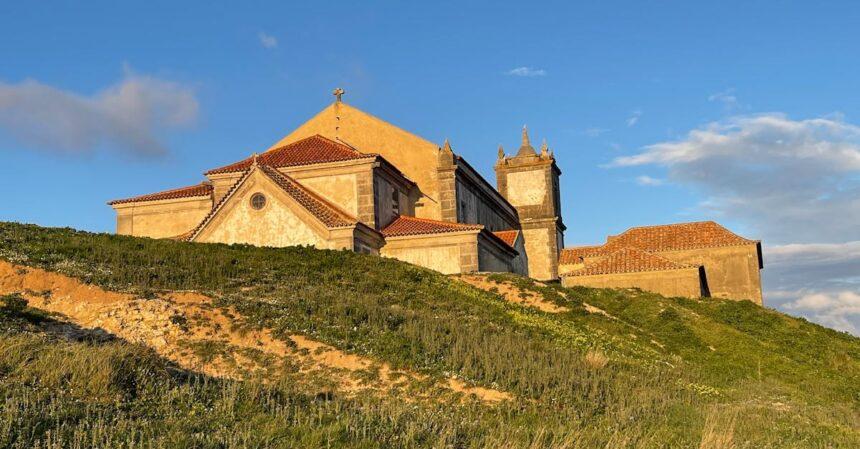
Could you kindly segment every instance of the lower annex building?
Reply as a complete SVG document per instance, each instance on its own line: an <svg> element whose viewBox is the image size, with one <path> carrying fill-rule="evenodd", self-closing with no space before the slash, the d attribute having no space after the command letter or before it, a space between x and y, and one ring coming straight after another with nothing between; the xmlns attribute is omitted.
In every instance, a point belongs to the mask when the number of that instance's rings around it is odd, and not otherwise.
<svg viewBox="0 0 860 449"><path fill-rule="evenodd" d="M715 269L728 263L711 246L694 244L705 258L685 257L653 247L613 244L614 238L601 247L563 249L565 227L561 215L559 180L561 173L545 141L538 151L531 145L526 128L522 130L522 143L515 155L507 155L500 146L495 167L497 187L493 187L464 159L455 153L447 140L440 146L342 102L343 90L337 89L334 102L264 152L205 172L206 180L199 184L109 202L117 214L117 233L155 238L172 238L195 242L241 243L274 247L306 245L330 249L346 249L394 258L449 274L483 271L517 273L541 280L562 280L563 284L614 287L636 286L670 295L701 296L710 294L761 301L760 285L757 298L748 295L755 287L714 289L712 270L724 273L727 286L740 281L735 270ZM758 270L748 276L743 282L758 283ZM695 275L684 272L698 272L699 290L693 287ZM694 232L686 238L694 240L701 234ZM683 235L687 228L676 228Z"/></svg>

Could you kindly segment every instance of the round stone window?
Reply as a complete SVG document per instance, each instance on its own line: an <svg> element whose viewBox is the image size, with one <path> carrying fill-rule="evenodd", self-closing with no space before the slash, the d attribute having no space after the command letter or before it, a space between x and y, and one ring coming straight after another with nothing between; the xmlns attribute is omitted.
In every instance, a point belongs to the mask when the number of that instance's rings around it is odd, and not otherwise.
<svg viewBox="0 0 860 449"><path fill-rule="evenodd" d="M250 203L253 209L260 210L264 208L266 204L266 197L261 193L256 193L251 196Z"/></svg>

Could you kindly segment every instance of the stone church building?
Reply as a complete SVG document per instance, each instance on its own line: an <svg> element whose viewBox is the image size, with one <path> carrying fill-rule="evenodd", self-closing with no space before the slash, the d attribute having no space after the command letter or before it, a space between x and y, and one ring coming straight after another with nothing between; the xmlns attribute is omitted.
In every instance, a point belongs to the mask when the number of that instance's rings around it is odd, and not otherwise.
<svg viewBox="0 0 860 449"><path fill-rule="evenodd" d="M615 274L593 269L597 262L610 265L624 253L610 252L610 241L599 255L578 258L583 249L562 250L565 228L561 216L559 177L561 173L545 142L538 151L531 144L525 127L517 154L507 155L500 146L495 166L496 188L487 181L446 142L440 146L340 101L343 90L337 89L334 102L264 152L206 172L206 180L200 184L109 202L117 214L117 233L155 238L171 238L194 242L242 243L275 247L306 245L330 249L346 249L394 258L449 274L483 271L517 273L541 280L558 280L561 271L564 284L615 286L600 277ZM684 287L666 292L698 297L713 290ZM657 277L677 276L664 270L650 272ZM697 260L679 259L678 263L697 264ZM578 273L588 267L590 275Z"/></svg>

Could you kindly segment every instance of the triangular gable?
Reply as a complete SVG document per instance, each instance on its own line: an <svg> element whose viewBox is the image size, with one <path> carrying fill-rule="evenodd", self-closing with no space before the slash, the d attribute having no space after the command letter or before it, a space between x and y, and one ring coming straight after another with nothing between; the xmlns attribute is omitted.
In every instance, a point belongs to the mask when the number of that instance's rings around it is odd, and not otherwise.
<svg viewBox="0 0 860 449"><path fill-rule="evenodd" d="M440 146L437 144L359 109L342 102L332 104L325 108L316 115L270 147L267 151L272 151L289 144L317 134L338 141L342 140L357 147L363 152L376 152L375 146L385 146L388 141L397 142L397 146L423 149L435 156ZM363 148L368 145L372 148Z"/></svg>
<svg viewBox="0 0 860 449"><path fill-rule="evenodd" d="M296 212L298 216L306 218L304 222L316 229L321 238L326 236L326 230L351 227L357 225L357 220L337 207L301 185L290 177L264 165L251 165L234 184L219 202L201 222L189 235L187 240L196 241L224 211L230 208L231 203L238 201L237 194L242 191L243 186L254 176L259 176L271 184L272 188L283 193L287 205L292 207Z"/></svg>
<svg viewBox="0 0 860 449"><path fill-rule="evenodd" d="M344 103L334 103L270 147L266 154L286 145L318 134L331 140L343 143L355 148L362 153L377 153L404 174L407 178L416 183L423 194L431 198L422 210L429 217L438 217L438 182L435 176L439 145L402 129L396 126Z"/></svg>

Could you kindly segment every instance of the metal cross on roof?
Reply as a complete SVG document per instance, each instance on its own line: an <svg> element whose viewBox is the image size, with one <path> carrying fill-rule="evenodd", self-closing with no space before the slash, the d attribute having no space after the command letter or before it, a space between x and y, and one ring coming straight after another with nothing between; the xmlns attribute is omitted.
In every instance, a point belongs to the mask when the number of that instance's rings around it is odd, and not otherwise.
<svg viewBox="0 0 860 449"><path fill-rule="evenodd" d="M345 90L341 88L336 88L335 90L334 88L333 94L336 98L337 103L342 101L342 96L345 92Z"/></svg>

